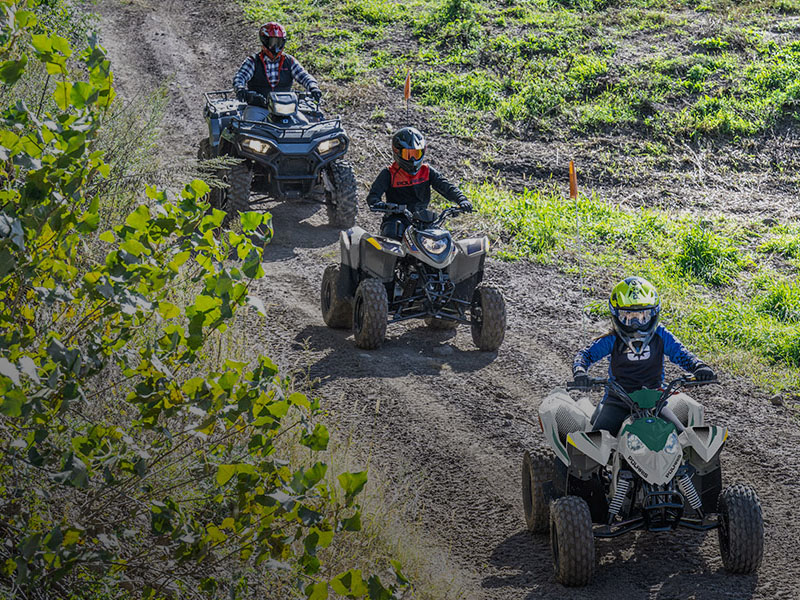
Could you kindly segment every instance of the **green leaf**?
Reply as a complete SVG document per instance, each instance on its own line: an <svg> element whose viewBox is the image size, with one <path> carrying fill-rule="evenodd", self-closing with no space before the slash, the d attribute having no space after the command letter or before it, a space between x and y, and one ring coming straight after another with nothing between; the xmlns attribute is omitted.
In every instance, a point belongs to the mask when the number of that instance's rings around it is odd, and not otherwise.
<svg viewBox="0 0 800 600"><path fill-rule="evenodd" d="M158 309L160 315L165 319L171 319L180 316L181 313L179 308L175 305L169 302L163 301L159 302Z"/></svg>
<svg viewBox="0 0 800 600"><path fill-rule="evenodd" d="M311 434L307 434L302 436L300 444L310 448L311 450L320 451L326 450L329 442L329 433L327 429L324 425L318 423Z"/></svg>
<svg viewBox="0 0 800 600"><path fill-rule="evenodd" d="M307 597L307 600L327 600L328 596L328 585L325 581L308 585L305 589L305 593Z"/></svg>
<svg viewBox="0 0 800 600"><path fill-rule="evenodd" d="M308 410L310 410L310 403L306 395L298 392L294 392L289 396L288 401L291 405L299 406Z"/></svg>
<svg viewBox="0 0 800 600"><path fill-rule="evenodd" d="M392 593L383 586L378 576L373 575L369 578L367 586L369 596L369 600L393 600Z"/></svg>
<svg viewBox="0 0 800 600"><path fill-rule="evenodd" d="M360 569L352 569L339 575L332 580L330 584L334 591L348 598L360 598L367 594L367 588L363 580Z"/></svg>
<svg viewBox="0 0 800 600"><path fill-rule="evenodd" d="M255 231L260 226L263 221L263 214L255 211L240 212L240 218L243 232Z"/></svg>
<svg viewBox="0 0 800 600"><path fill-rule="evenodd" d="M113 243L117 240L113 232L109 230L107 230L99 235L99 239L102 241L109 243Z"/></svg>
<svg viewBox="0 0 800 600"><path fill-rule="evenodd" d="M222 486L226 484L233 476L236 472L237 465L233 464L223 464L218 467L216 477L216 481L218 486Z"/></svg>
<svg viewBox="0 0 800 600"><path fill-rule="evenodd" d="M151 215L148 207L144 205L140 205L137 209L126 217L125 224L135 230L139 231L146 229L151 219Z"/></svg>
<svg viewBox="0 0 800 600"><path fill-rule="evenodd" d="M399 561L395 560L390 560L390 563L395 573L398 583L402 585L408 585L410 582L404 575L402 572L402 566Z"/></svg>
<svg viewBox="0 0 800 600"><path fill-rule="evenodd" d="M361 522L361 517L360 512L356 512L354 515L348 518L341 520L339 524L339 530L348 531L360 531L362 527Z"/></svg>
<svg viewBox="0 0 800 600"><path fill-rule="evenodd" d="M346 472L339 475L338 480L341 486L344 490L348 498L352 498L361 492L367 482L368 474L367 470L362 472L352 473Z"/></svg>
<svg viewBox="0 0 800 600"><path fill-rule="evenodd" d="M198 295L195 301L194 307L198 312L203 313L216 309L219 305L219 300L211 296L205 295Z"/></svg>
<svg viewBox="0 0 800 600"><path fill-rule="evenodd" d="M70 98L72 105L79 109L84 108L87 104L91 103L91 101L98 93L95 87L88 83L84 82L75 82L70 94Z"/></svg>
<svg viewBox="0 0 800 600"><path fill-rule="evenodd" d="M31 42L35 50L39 53L47 53L52 52L52 44L50 36L46 34L35 34L31 36Z"/></svg>
<svg viewBox="0 0 800 600"><path fill-rule="evenodd" d="M63 111L66 111L70 105L70 97L72 88L72 84L67 81L57 82L55 93L53 95L54 100L59 108Z"/></svg>
<svg viewBox="0 0 800 600"><path fill-rule="evenodd" d="M27 57L23 55L19 60L11 60L0 62L0 79L7 85L12 85L18 81L24 72L27 62Z"/></svg>

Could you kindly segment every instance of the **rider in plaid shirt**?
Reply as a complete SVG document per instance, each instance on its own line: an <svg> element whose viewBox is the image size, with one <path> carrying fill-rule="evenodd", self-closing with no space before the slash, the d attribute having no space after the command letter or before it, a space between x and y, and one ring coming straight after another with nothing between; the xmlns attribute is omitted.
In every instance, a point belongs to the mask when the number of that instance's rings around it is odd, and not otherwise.
<svg viewBox="0 0 800 600"><path fill-rule="evenodd" d="M293 81L298 81L318 102L322 95L316 79L307 72L295 58L283 52L286 36L284 28L276 23L267 23L259 29L262 51L246 58L233 79L233 86L240 101L258 104L264 102L258 96L266 98L271 91L279 92L290 91Z"/></svg>

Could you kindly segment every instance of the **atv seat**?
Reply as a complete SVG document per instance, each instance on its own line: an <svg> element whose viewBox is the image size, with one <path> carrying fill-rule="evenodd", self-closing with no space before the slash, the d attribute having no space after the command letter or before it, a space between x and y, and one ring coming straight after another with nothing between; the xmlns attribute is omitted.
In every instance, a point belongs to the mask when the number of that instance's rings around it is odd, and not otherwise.
<svg viewBox="0 0 800 600"><path fill-rule="evenodd" d="M668 401L667 406L675 415L684 427L695 426L702 426L704 423L704 411L702 405L684 393L679 393L670 397Z"/></svg>
<svg viewBox="0 0 800 600"><path fill-rule="evenodd" d="M271 120L272 114L268 109L259 106L249 105L244 109L242 118L246 121L257 122L265 122ZM306 125L310 122L303 113L299 112L291 115L285 115L294 125Z"/></svg>

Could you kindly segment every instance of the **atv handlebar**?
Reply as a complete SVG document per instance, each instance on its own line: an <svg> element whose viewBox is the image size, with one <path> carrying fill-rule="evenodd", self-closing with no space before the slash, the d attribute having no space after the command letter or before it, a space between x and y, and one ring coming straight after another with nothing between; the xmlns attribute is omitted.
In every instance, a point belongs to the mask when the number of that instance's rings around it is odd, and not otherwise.
<svg viewBox="0 0 800 600"><path fill-rule="evenodd" d="M567 390L574 390L587 391L599 388L606 388L611 391L627 405L634 410L638 407L620 384L614 380L608 379L603 379L589 378L589 386L578 385L574 380L566 382L565 386ZM666 404L670 396L677 392L677 390L683 387L696 387L711 384L715 384L719 383L718 379L704 380L698 380L691 376L682 376L668 383L666 387L662 390L661 396L654 409L654 414L658 415Z"/></svg>
<svg viewBox="0 0 800 600"><path fill-rule="evenodd" d="M389 214L402 214L412 222L416 220L415 216L406 206L393 203L388 203L382 202L370 207L370 211ZM458 206L445 208L434 220L430 225L439 226L449 217L460 214L465 211Z"/></svg>

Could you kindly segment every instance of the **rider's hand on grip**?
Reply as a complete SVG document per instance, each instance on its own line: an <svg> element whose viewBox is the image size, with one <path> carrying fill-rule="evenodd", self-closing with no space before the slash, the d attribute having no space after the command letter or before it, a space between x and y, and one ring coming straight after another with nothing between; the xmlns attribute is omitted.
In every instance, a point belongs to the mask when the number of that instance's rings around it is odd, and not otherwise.
<svg viewBox="0 0 800 600"><path fill-rule="evenodd" d="M473 211L473 207L472 203L468 200L464 200L459 203L459 207L462 212L467 212L469 213Z"/></svg>
<svg viewBox="0 0 800 600"><path fill-rule="evenodd" d="M575 389L583 391L588 391L591 387L591 381L586 373L576 373L574 376L574 381L567 387L570 389Z"/></svg>
<svg viewBox="0 0 800 600"><path fill-rule="evenodd" d="M244 89L240 89L236 91L236 97L238 101L247 103L248 99L248 90Z"/></svg>
<svg viewBox="0 0 800 600"><path fill-rule="evenodd" d="M378 201L380 202L376 202L370 206L370 209L376 211L384 211L389 210L390 206L389 203Z"/></svg>
<svg viewBox="0 0 800 600"><path fill-rule="evenodd" d="M706 382L716 380L716 375L714 371L709 366L705 365L701 365L696 369L692 373L696 381L701 382Z"/></svg>

